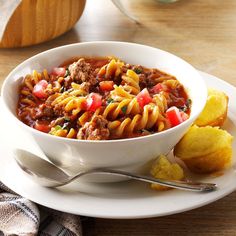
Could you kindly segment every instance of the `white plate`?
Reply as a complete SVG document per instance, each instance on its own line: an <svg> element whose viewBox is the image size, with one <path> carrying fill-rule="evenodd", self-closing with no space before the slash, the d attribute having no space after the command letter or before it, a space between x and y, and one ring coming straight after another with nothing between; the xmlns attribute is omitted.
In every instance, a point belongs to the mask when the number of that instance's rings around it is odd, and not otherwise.
<svg viewBox="0 0 236 236"><path fill-rule="evenodd" d="M236 189L236 175L234 166L222 176L212 178L204 179L204 181L211 181L217 183L219 187L216 191L208 193L197 193L177 190L173 190L164 192L158 192L150 189L149 185L142 183L133 181L111 184L81 184L77 186L80 191L76 192L71 190L71 185L60 189L52 189L39 186L26 177L15 163L12 157L12 147L23 145L28 148L32 147L32 141L22 135L17 127L12 126L2 117L0 121L2 125L0 139L0 180L6 185L17 193L39 204L55 209L66 212L88 216L106 218L143 218L160 216L173 214L189 210L208 204L227 195ZM208 86L223 90L229 97L229 107L228 118L224 128L236 138L236 107L232 105L236 100L236 88L221 80L211 75L201 72ZM235 140L233 144L234 154L234 165L236 160L235 155L236 145ZM10 144L6 148L6 143ZM3 112L1 107L1 113Z"/></svg>

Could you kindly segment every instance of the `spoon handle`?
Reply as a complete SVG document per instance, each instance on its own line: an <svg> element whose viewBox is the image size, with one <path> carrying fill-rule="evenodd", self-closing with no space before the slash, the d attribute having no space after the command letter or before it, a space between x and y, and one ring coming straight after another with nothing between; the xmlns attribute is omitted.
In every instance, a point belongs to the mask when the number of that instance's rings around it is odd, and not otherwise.
<svg viewBox="0 0 236 236"><path fill-rule="evenodd" d="M71 178L67 183L71 182L76 179L82 176L89 174L99 173L100 174L110 174L120 176L128 177L128 178L146 182L150 183L159 184L161 185L179 189L183 190L196 191L202 192L215 190L217 187L217 185L213 183L209 183L193 182L183 181L169 180L159 179L147 176L136 174L131 173L119 170L116 170L104 168L100 168L98 169L94 169L82 172L81 172L77 175Z"/></svg>

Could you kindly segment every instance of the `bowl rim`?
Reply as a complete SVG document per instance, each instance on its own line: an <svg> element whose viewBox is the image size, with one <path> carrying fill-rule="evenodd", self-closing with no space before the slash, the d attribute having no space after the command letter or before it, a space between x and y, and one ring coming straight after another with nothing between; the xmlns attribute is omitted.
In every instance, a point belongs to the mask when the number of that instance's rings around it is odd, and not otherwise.
<svg viewBox="0 0 236 236"><path fill-rule="evenodd" d="M31 61L31 60L48 53L70 47L74 47L82 45L105 44L127 45L130 46L144 47L159 51L159 52L164 53L171 57L176 59L185 64L199 75L199 78L204 86L204 90L201 90L201 96L205 96L204 100L206 103L207 96L207 88L205 83L202 77L198 71L189 63L181 58L167 51L149 45L130 42L120 41L92 41L88 42L81 42L69 44L52 48L39 53L25 60L16 66L8 75L3 82L1 90L1 95L3 103L8 112L10 113L12 118L14 118L21 127L28 129L31 134L31 132L37 135L41 135L46 138L50 139L54 139L60 141L68 142L95 143L104 143L129 142L145 140L151 139L157 137L162 137L169 134L174 132L174 131L182 128L182 126L188 123L192 123L197 117L203 109L205 104L202 104L202 108L195 114L190 113L190 117L187 120L176 126L163 131L143 136L134 137L130 138L115 139L105 140L86 140L74 139L63 137L51 135L37 130L27 125L20 120L19 120L17 116L13 114L9 108L6 103L5 95L5 88L8 82L12 76L20 67L24 67L24 65ZM204 95L202 93L205 91Z"/></svg>

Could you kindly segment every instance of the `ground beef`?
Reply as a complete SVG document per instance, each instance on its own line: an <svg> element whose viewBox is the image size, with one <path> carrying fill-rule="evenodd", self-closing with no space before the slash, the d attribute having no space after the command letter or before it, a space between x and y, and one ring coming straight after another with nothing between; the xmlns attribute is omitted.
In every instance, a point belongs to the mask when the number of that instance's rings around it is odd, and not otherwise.
<svg viewBox="0 0 236 236"><path fill-rule="evenodd" d="M78 139L87 140L107 140L109 137L110 133L108 128L107 127L108 121L100 115L95 115L90 122L86 122L84 126L81 128L79 130L77 137Z"/></svg>
<svg viewBox="0 0 236 236"><path fill-rule="evenodd" d="M55 115L54 111L52 107L46 104L42 104L38 107L36 107L32 115L33 120L34 119L38 119L42 117L48 117L46 118L53 117Z"/></svg>
<svg viewBox="0 0 236 236"><path fill-rule="evenodd" d="M147 84L147 79L146 75L142 73L143 74L139 74L139 85L141 90L144 88L146 88L148 83Z"/></svg>
<svg viewBox="0 0 236 236"><path fill-rule="evenodd" d="M96 78L96 74L95 76L94 70L90 64L86 62L84 58L82 58L70 65L68 69L70 74L70 78L75 82L80 84L84 82L88 82L92 85L94 85L97 83Z"/></svg>
<svg viewBox="0 0 236 236"><path fill-rule="evenodd" d="M64 78L64 88L67 90L71 88L71 83L73 82L73 78L72 80L71 76L68 76Z"/></svg>

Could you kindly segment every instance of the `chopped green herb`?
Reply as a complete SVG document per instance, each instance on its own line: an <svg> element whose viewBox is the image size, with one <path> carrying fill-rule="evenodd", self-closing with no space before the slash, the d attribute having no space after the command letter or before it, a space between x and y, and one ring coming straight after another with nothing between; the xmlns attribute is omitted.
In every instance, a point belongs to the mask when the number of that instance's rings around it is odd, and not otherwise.
<svg viewBox="0 0 236 236"><path fill-rule="evenodd" d="M135 67L134 72L138 74L142 73L142 69L140 68L136 68Z"/></svg>
<svg viewBox="0 0 236 236"><path fill-rule="evenodd" d="M63 86L62 86L59 91L61 93L63 93L65 91L65 87Z"/></svg>
<svg viewBox="0 0 236 236"><path fill-rule="evenodd" d="M127 109L127 105L126 105L122 107L121 110L123 113L124 114L126 114Z"/></svg>
<svg viewBox="0 0 236 236"><path fill-rule="evenodd" d="M188 108L185 104L184 106L178 108L184 112L185 112L189 109Z"/></svg>
<svg viewBox="0 0 236 236"><path fill-rule="evenodd" d="M111 98L107 99L107 102L105 103L109 104L114 102L115 101Z"/></svg>
<svg viewBox="0 0 236 236"><path fill-rule="evenodd" d="M56 125L54 128L55 131L61 130L63 128L59 125Z"/></svg>
<svg viewBox="0 0 236 236"><path fill-rule="evenodd" d="M186 105L189 109L190 105L191 107L192 101L191 99L187 99L186 104Z"/></svg>
<svg viewBox="0 0 236 236"><path fill-rule="evenodd" d="M64 77L66 77L70 75L69 69L66 69L66 72Z"/></svg>
<svg viewBox="0 0 236 236"><path fill-rule="evenodd" d="M52 127L49 133L50 134L54 135L57 131L61 130L63 128L59 125L54 126L56 127Z"/></svg>
<svg viewBox="0 0 236 236"><path fill-rule="evenodd" d="M183 106L179 107L179 109L185 112L190 109L192 102L192 100L191 99L187 99L185 104Z"/></svg>

